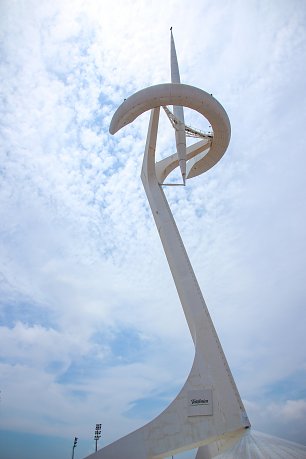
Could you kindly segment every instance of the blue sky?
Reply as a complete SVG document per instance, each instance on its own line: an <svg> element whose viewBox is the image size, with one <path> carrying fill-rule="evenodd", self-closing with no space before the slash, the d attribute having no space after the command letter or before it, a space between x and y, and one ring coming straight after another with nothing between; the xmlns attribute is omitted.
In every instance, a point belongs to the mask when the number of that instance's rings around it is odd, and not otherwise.
<svg viewBox="0 0 306 459"><path fill-rule="evenodd" d="M102 423L102 446L144 424L166 407L180 389L192 364L193 346L139 177L148 121L148 113L113 137L107 133L111 116L122 100L143 87L169 81L170 29L173 25L182 81L210 92L224 105L233 126L230 147L220 163L204 175L190 181L185 189L174 187L166 192L252 424L256 429L306 444L306 414L305 271L306 249L305 235L306 99L305 75L306 41L306 6L303 0L240 1L174 0L167 2L122 1L3 1L0 6L1 73L0 178L0 429L1 459L9 459L64 458L70 456L74 435L80 437L74 458L80 458L92 452L95 423ZM161 156L173 153L173 132L165 119L158 147ZM196 116L186 113L187 123L201 129Z"/></svg>

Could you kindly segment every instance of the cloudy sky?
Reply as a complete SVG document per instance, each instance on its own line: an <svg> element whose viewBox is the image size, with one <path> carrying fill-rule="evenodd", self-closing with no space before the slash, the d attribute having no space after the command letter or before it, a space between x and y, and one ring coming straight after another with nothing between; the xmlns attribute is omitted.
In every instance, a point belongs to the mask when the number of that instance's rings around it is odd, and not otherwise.
<svg viewBox="0 0 306 459"><path fill-rule="evenodd" d="M0 116L0 391L0 459L64 459L70 456L74 436L80 437L74 458L81 458L94 451L94 424L102 423L101 447L151 420L175 397L189 373L193 357L193 345L139 178L148 120L148 113L113 137L107 132L112 115L122 100L143 87L170 81L170 29L173 25L182 81L210 92L224 105L232 124L232 139L225 157L209 172L188 182L187 188L173 187L166 192L254 429L306 444L306 249L305 232L306 210L306 95L305 72L306 46L306 4L304 0L189 0L131 0L57 0L2 0L0 4ZM174 152L172 128L165 118L158 149L161 157ZM187 123L202 129L193 113L186 113Z"/></svg>

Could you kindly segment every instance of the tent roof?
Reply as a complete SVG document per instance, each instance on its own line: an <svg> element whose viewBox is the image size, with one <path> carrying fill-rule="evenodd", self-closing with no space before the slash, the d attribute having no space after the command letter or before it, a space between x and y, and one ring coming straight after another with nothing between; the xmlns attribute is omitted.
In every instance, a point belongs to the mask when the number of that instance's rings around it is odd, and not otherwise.
<svg viewBox="0 0 306 459"><path fill-rule="evenodd" d="M292 459L306 459L306 446L305 446L272 436L261 433L248 429L245 433L230 449L215 457L215 459Z"/></svg>

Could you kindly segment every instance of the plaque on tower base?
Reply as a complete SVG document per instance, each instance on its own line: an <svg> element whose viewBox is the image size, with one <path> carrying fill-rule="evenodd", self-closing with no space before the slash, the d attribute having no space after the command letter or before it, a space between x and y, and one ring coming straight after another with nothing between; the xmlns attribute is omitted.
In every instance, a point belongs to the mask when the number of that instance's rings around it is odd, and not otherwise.
<svg viewBox="0 0 306 459"><path fill-rule="evenodd" d="M206 389L204 390L194 390L188 392L188 416L208 416L213 415L213 410L212 389Z"/></svg>

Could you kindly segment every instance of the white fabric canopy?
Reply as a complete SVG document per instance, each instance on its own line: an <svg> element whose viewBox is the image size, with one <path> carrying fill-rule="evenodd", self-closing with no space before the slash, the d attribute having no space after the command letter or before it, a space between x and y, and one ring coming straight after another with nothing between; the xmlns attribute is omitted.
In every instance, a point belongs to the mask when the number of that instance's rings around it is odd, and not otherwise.
<svg viewBox="0 0 306 459"><path fill-rule="evenodd" d="M233 445L229 450L215 457L215 459L292 459L306 459L306 446L268 435L248 429L238 442Z"/></svg>

